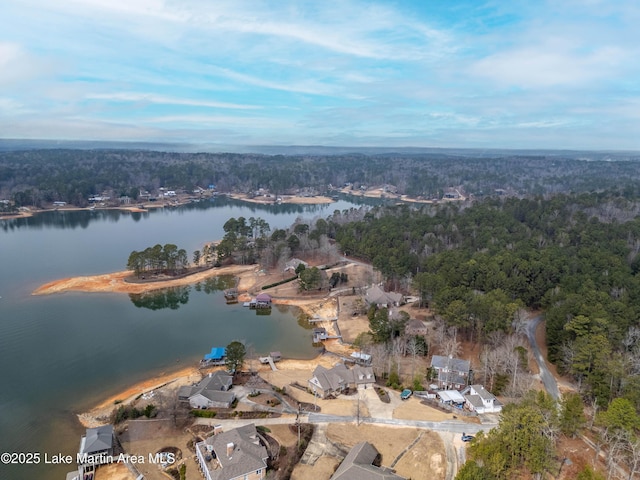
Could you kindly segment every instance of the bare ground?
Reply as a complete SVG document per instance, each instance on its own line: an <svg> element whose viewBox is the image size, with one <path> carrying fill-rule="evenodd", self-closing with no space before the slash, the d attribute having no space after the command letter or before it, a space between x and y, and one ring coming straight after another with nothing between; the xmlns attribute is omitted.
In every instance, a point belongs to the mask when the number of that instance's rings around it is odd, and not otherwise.
<svg viewBox="0 0 640 480"><path fill-rule="evenodd" d="M413 428L380 426L365 424L358 426L354 424L330 424L327 429L327 439L336 444L341 444L348 450L360 441L367 441L374 445L382 456L382 465L390 466L404 450L408 447L420 436L420 440L399 459L394 467L399 475L409 478L427 478L431 480L437 480L444 479L446 474L446 453L443 442L436 433ZM315 470L310 470L308 475L296 477L302 480L317 480L321 478L329 478L315 475ZM304 468L300 473L306 473Z"/></svg>
<svg viewBox="0 0 640 480"><path fill-rule="evenodd" d="M175 427L171 420L151 420L129 421L128 428L120 437L124 450L130 455L143 456L145 462L135 466L148 480L164 480L168 478L162 470L160 465L148 461L149 454L154 454L166 447L177 447L181 453L181 459L176 462L175 467L184 462L187 466L187 480L193 480L201 478L194 454L189 450L187 443L193 439L193 435Z"/></svg>
<svg viewBox="0 0 640 480"><path fill-rule="evenodd" d="M135 477L123 463L115 463L113 464L105 465L98 468L94 477L94 480L135 480Z"/></svg>

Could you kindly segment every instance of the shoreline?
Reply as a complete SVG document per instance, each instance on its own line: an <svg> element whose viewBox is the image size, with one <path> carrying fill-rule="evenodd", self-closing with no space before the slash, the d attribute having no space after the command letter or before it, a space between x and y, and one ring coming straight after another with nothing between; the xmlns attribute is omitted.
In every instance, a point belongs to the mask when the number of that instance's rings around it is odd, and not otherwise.
<svg viewBox="0 0 640 480"><path fill-rule="evenodd" d="M213 371L222 367L211 367L200 369L198 365L192 365L173 372L152 376L128 386L124 386L115 394L111 394L103 400L99 401L90 408L75 415L82 426L86 428L95 428L109 423L112 412L120 406L126 406L131 404L143 395L153 391L168 388L176 389L181 386L191 385L200 381L209 371ZM327 364L327 361L322 361L322 353L312 358L306 359L289 358L281 360L278 364L278 371L282 373L304 369L310 370L319 364ZM272 371L268 365L262 365L254 359L245 361L246 363L253 362L253 368L259 372L267 372ZM333 361L332 357L329 361Z"/></svg>
<svg viewBox="0 0 640 480"><path fill-rule="evenodd" d="M33 296L68 292L72 291L89 293L106 292L139 294L161 289L193 284L213 276L232 275L240 277L241 282L249 274L254 274L257 269L257 265L234 265L225 267L213 268L175 279L164 280L142 283L131 283L124 281L133 274L129 270L97 275L82 276L59 279L41 285L32 292Z"/></svg>
<svg viewBox="0 0 640 480"><path fill-rule="evenodd" d="M189 204L188 202L178 201L178 203L155 203L141 202L138 207L134 205L126 206L101 206L96 208L71 206L39 208L13 213L5 214L0 214L0 220L7 220L32 217L37 214L54 211L59 211L63 212L68 211L88 211L111 210L133 213L145 213L152 209L181 206ZM333 199L324 196L304 197L285 195L281 196L281 201L278 203L276 198L266 197L259 197L249 198L244 194L230 194L224 194L233 199L249 203L269 205L284 204L310 205L317 204L325 204L334 203Z"/></svg>
<svg viewBox="0 0 640 480"><path fill-rule="evenodd" d="M105 206L96 208L71 206L42 208L7 214L0 214L0 220L7 220L32 217L40 213L55 211L85 211L114 210L132 213L144 213L153 209L186 205L188 202L177 201L179 203L153 203L143 202L136 206ZM335 203L334 199L323 195L307 197L284 195L277 197L254 197L250 198L245 194L225 193L228 198L248 203L266 205L290 204L301 205L318 205ZM444 200L449 201L456 201L465 200L465 198L436 200L430 199L413 198L403 195L387 192L379 188L362 191L355 191L344 188L336 191L343 194L359 197L393 200L411 203L422 203L429 204Z"/></svg>

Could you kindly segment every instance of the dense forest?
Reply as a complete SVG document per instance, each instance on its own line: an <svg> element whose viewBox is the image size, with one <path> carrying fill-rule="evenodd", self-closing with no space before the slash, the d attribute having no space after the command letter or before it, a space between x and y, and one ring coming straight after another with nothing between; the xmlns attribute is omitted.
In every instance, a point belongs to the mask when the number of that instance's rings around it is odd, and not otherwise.
<svg viewBox="0 0 640 480"><path fill-rule="evenodd" d="M603 405L619 396L626 396L640 409L638 379L640 324L640 220L636 218L640 203L617 196L586 194L577 196L558 195L548 199L489 199L466 208L451 205L414 208L404 206L375 208L363 214L361 220L342 222L342 213L336 213L330 223L341 249L374 264L395 288L413 288L447 323L469 338L481 341L496 331L510 333L516 328L514 316L520 307L544 310L547 321L547 334L550 359L581 383L585 395Z"/></svg>
<svg viewBox="0 0 640 480"><path fill-rule="evenodd" d="M350 183L354 186L392 185L398 193L416 197L439 198L447 187L457 187L476 197L491 195L498 189L518 196L595 191L614 189L631 197L638 193L637 183L640 178L640 163L634 161L603 159L588 161L577 155L561 155L498 153L494 156L447 153L414 154L408 153L313 155L265 155L259 154L158 152L142 150L95 150L52 149L42 150L0 151L0 199L13 200L17 206L32 205L61 201L85 207L90 196L108 191L136 199L140 190L156 191L160 186L190 192L197 186L215 185L220 192L248 192L263 188L275 193L285 193L308 187L321 192Z"/></svg>

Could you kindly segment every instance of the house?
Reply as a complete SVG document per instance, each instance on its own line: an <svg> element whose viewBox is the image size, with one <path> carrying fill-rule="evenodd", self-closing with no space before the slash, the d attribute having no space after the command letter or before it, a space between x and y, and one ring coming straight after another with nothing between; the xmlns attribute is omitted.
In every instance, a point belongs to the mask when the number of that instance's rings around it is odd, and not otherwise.
<svg viewBox="0 0 640 480"><path fill-rule="evenodd" d="M86 455L97 456L99 455L104 456L113 455L114 437L113 425L106 425L99 427L86 429L86 435L82 437L79 452L81 456Z"/></svg>
<svg viewBox="0 0 640 480"><path fill-rule="evenodd" d="M66 206L66 202L62 201L55 201L54 200L53 205L57 207Z"/></svg>
<svg viewBox="0 0 640 480"><path fill-rule="evenodd" d="M309 388L321 398L325 398L330 395L335 395L340 393L348 388L347 382L344 377L345 376L338 373L337 367L333 367L332 369L328 369L322 366L319 366L314 370L312 378L308 382ZM345 370L347 368L342 365Z"/></svg>
<svg viewBox="0 0 640 480"><path fill-rule="evenodd" d="M360 442L352 448L333 475L331 476L330 480L407 480L403 477L396 475L392 469L380 466L380 455L373 445L367 442Z"/></svg>
<svg viewBox="0 0 640 480"><path fill-rule="evenodd" d="M259 480L265 478L267 467L268 452L261 442L254 424L250 424L245 426L211 436L204 441L196 444L196 455L202 474L206 480Z"/></svg>
<svg viewBox="0 0 640 480"><path fill-rule="evenodd" d="M375 305L379 308L388 308L394 306L400 306L403 302L403 295L399 293L389 292L385 292L380 286L375 285L367 289L365 296L366 302L370 305Z"/></svg>
<svg viewBox="0 0 640 480"><path fill-rule="evenodd" d="M428 334L428 329L427 325L422 320L412 319L407 322L405 329L405 333L408 335L421 335L423 336Z"/></svg>
<svg viewBox="0 0 640 480"><path fill-rule="evenodd" d="M201 409L218 407L219 408L229 408L235 399L235 393L227 391L232 387L232 377L221 370L211 373L197 384L193 386L184 386L179 388L178 393L178 401L189 402L190 408L197 408Z"/></svg>
<svg viewBox="0 0 640 480"><path fill-rule="evenodd" d="M350 370L353 374L353 383L355 388L362 389L373 388L375 381L375 376L372 368L366 366L356 365Z"/></svg>
<svg viewBox="0 0 640 480"><path fill-rule="evenodd" d="M349 388L355 388L364 389L373 387L375 380L375 376L371 367L367 367L356 365L352 369L348 369L344 364L339 364L330 369L320 366L316 367L313 373L313 377L308 381L309 388L321 398L326 398L327 396L339 394Z"/></svg>
<svg viewBox="0 0 640 480"><path fill-rule="evenodd" d="M502 405L493 394L488 391L481 385L472 385L469 387L469 391L465 396L465 406L471 411L479 413L477 414L490 413L497 413L502 411Z"/></svg>
<svg viewBox="0 0 640 480"><path fill-rule="evenodd" d="M433 355L431 362L431 366L437 373L437 382L438 388L445 389L462 389L468 384L470 369L470 362L466 360L458 359L451 356L445 356Z"/></svg>
<svg viewBox="0 0 640 480"><path fill-rule="evenodd" d="M99 427L86 429L86 435L81 437L80 447L77 460L80 473L94 472L96 466L99 465L113 462L114 448L114 432L113 425L107 425Z"/></svg>
<svg viewBox="0 0 640 480"><path fill-rule="evenodd" d="M305 269L309 267L308 263L302 260L295 258L291 258L286 264L284 269L285 273L286 271L295 272L298 267L300 264L304 265Z"/></svg>
<svg viewBox="0 0 640 480"><path fill-rule="evenodd" d="M77 465L77 470L67 473L66 478L69 480L80 480L93 477L98 466L106 464L113 463L116 453L114 453L115 447L115 441L113 425L107 425L99 427L93 428L88 428L85 435L81 437L80 446L76 459Z"/></svg>

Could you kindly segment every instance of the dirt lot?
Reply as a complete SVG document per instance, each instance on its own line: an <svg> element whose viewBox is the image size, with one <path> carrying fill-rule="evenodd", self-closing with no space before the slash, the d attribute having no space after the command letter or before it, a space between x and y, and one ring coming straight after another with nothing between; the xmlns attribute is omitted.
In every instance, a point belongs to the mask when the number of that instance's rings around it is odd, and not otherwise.
<svg viewBox="0 0 640 480"><path fill-rule="evenodd" d="M176 466L183 461L187 466L187 479L196 479L200 478L198 467L194 458L195 454L189 450L187 444L194 436L182 429L174 428L172 420L138 420L129 422L128 428L121 436L122 446L129 455L141 455L146 459L160 450L167 447L177 447L180 451ZM135 467L149 480L164 480L168 478L162 471L160 465L148 461Z"/></svg>
<svg viewBox="0 0 640 480"><path fill-rule="evenodd" d="M94 477L94 480L135 480L135 476L131 473L125 465L121 463L117 463L113 464L107 465L98 468Z"/></svg>
<svg viewBox="0 0 640 480"><path fill-rule="evenodd" d="M368 441L382 454L382 465L390 467L396 459L397 463L394 467L399 475L409 478L427 478L431 480L444 479L446 474L446 454L444 445L438 434L414 428L384 427L366 424L358 426L351 424L330 424L327 430L327 437L331 442L344 445L348 450L360 441ZM398 460L397 457L420 436L420 440ZM325 477L313 476L300 477L301 480L317 480Z"/></svg>
<svg viewBox="0 0 640 480"><path fill-rule="evenodd" d="M341 459L330 456L322 456L316 461L314 465L310 465L298 464L292 473L291 480L322 480L329 479L333 474L341 462Z"/></svg>

